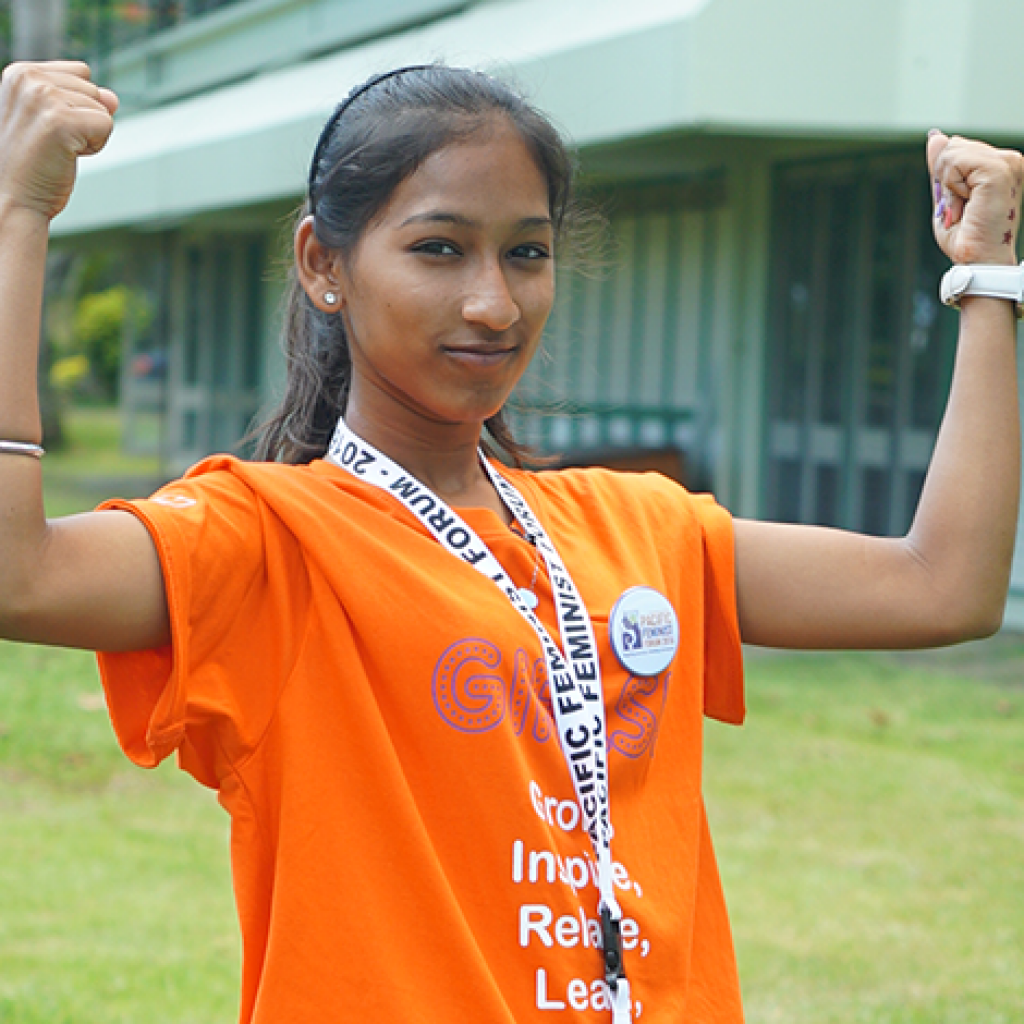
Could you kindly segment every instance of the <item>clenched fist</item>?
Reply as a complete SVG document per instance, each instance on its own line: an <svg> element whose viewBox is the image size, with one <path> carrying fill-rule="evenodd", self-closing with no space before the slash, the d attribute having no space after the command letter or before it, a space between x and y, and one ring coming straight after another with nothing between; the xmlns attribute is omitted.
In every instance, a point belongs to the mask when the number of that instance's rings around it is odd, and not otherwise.
<svg viewBox="0 0 1024 1024"><path fill-rule="evenodd" d="M933 181L935 211L934 230L939 246L957 264L1016 264L1016 244L1024 185L1024 158L1019 152L994 148L983 143L954 136L950 138L936 131L929 136L927 151L928 162Z"/></svg>
<svg viewBox="0 0 1024 1024"><path fill-rule="evenodd" d="M106 143L113 129L113 116L119 101L112 91L91 82L89 66L81 62L57 61L37 64L17 63L8 66L0 79L0 202L32 210L50 220L62 211L69 199L75 182L77 158L98 152Z"/></svg>

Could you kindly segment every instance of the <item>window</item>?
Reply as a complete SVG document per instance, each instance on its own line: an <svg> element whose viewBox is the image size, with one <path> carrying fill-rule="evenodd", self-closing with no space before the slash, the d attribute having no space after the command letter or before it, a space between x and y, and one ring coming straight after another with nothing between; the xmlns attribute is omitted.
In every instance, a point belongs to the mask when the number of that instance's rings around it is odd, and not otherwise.
<svg viewBox="0 0 1024 1024"><path fill-rule="evenodd" d="M936 291L947 261L932 239L928 182L918 153L783 167L776 174L773 192L766 454L767 462L767 515L776 520L841 526L876 534L902 534L909 526L935 439L950 380L956 329L956 315L941 305Z"/></svg>

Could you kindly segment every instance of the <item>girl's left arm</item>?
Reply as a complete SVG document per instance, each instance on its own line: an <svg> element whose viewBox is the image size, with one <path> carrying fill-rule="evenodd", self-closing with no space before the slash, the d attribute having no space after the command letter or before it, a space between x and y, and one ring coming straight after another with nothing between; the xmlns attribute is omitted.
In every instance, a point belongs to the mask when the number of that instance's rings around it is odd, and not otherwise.
<svg viewBox="0 0 1024 1024"><path fill-rule="evenodd" d="M975 297L962 300L960 332L950 397L912 527L904 538L876 538L833 529L736 520L735 525L737 592L743 641L770 646L811 648L860 647L896 648L941 645L992 634L1002 622L1017 524L1021 454L1015 347L1016 323L1011 304L1004 300ZM928 142L928 163L936 188L935 234L940 245L955 263L1014 264L1024 175L1022 155L934 132Z"/></svg>

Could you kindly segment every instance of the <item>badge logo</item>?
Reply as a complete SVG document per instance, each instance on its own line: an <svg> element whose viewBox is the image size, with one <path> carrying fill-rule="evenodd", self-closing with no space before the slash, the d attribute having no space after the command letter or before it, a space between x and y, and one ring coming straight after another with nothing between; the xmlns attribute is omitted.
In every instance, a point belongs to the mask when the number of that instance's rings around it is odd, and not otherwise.
<svg viewBox="0 0 1024 1024"><path fill-rule="evenodd" d="M169 493L156 496L151 499L155 503L161 504L174 509L183 509L192 507L197 504L196 500L187 496L175 493Z"/></svg>
<svg viewBox="0 0 1024 1024"><path fill-rule="evenodd" d="M614 653L625 669L635 676L654 676L665 670L673 660L678 650L680 638L679 622L673 607L666 597L653 588L646 586L637 586L624 591L613 608L609 620L610 640Z"/></svg>

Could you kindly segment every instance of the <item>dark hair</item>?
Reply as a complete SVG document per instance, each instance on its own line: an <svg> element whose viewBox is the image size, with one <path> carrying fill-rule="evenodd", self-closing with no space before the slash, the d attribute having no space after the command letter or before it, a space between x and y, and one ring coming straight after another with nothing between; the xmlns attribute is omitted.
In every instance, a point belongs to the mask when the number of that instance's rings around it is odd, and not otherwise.
<svg viewBox="0 0 1024 1024"><path fill-rule="evenodd" d="M550 121L507 85L481 72L439 65L408 67L373 77L350 93L326 124L315 151L309 177L309 192L297 220L313 214L315 235L321 244L344 255L352 253L366 228L384 208L397 187L433 153L488 126L497 115L506 119L519 133L546 181L556 244L564 238L573 206L574 158ZM287 360L287 385L281 402L254 433L257 459L299 464L325 455L336 421L346 408L352 365L342 316L317 310L291 268L282 336ZM530 450L515 440L501 411L484 423L491 437L518 465Z"/></svg>

